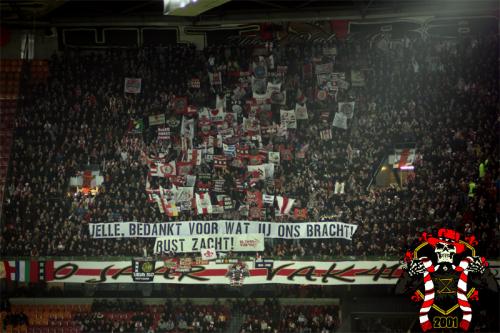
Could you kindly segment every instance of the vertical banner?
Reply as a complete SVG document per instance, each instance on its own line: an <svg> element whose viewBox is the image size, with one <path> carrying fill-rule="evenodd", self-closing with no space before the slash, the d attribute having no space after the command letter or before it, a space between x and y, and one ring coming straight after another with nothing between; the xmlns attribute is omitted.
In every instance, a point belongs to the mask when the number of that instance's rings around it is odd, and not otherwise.
<svg viewBox="0 0 500 333"><path fill-rule="evenodd" d="M296 129L297 127L296 117L295 113L295 109L291 109L293 110L280 110L280 120L281 120L280 124L288 129Z"/></svg>
<svg viewBox="0 0 500 333"><path fill-rule="evenodd" d="M132 261L132 277L134 282L151 282L154 280L155 270L155 265L156 261L149 258L133 258Z"/></svg>
<svg viewBox="0 0 500 333"><path fill-rule="evenodd" d="M347 119L352 119L354 114L354 112L355 102L339 102L338 105L338 111L342 113L346 116Z"/></svg>

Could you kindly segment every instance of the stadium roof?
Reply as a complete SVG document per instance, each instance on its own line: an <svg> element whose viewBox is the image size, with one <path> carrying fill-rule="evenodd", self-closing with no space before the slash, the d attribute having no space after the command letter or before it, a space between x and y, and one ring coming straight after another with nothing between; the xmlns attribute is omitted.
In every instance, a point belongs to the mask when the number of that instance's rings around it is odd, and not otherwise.
<svg viewBox="0 0 500 333"><path fill-rule="evenodd" d="M0 0L0 18L2 24L33 25L59 25L79 23L108 23L118 24L127 22L165 24L183 24L226 23L248 21L307 20L341 18L374 18L386 16L403 16L413 14L424 15L469 14L498 14L498 0L482 0L478 1L460 0L334 0L327 1L319 0L298 0L294 1L284 0L197 0L197 3L214 3L213 7L194 16L186 17L163 15L164 4L162 0L103 0L99 1L89 0Z"/></svg>

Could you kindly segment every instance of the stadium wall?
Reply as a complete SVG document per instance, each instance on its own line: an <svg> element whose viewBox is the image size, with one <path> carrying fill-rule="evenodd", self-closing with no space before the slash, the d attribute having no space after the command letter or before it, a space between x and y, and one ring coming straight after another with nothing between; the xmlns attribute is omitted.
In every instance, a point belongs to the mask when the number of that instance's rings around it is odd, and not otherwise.
<svg viewBox="0 0 500 333"><path fill-rule="evenodd" d="M0 46L0 58L5 59L17 59L21 58L21 43L26 34L31 33L35 34L35 48L34 59L48 59L54 52L58 50L58 43L55 30L49 29L38 29L34 30L26 29L9 29L10 38L4 45Z"/></svg>

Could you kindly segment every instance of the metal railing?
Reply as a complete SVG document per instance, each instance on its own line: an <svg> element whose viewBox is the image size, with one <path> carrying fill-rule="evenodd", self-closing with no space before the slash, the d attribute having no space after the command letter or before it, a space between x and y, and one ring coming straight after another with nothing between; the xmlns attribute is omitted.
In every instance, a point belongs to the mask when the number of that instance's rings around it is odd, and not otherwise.
<svg viewBox="0 0 500 333"><path fill-rule="evenodd" d="M290 261L292 260L297 261L365 261L387 260L390 261L399 261L404 256L403 252L400 257L396 256L386 256L382 255L378 256L373 255L371 256L340 256L322 255L300 256L263 256L262 258L266 259ZM61 261L128 261L138 256L129 255L131 256L40 256L36 257L22 256L9 256L1 257L0 260L37 260L44 261L48 260ZM252 261L256 259L255 256L244 256L246 255L239 256L235 255L224 257L218 259L236 259ZM199 255L196 256L192 255L183 255L176 257L168 257L154 256L151 258L161 261L165 259L182 258L190 258L199 257Z"/></svg>

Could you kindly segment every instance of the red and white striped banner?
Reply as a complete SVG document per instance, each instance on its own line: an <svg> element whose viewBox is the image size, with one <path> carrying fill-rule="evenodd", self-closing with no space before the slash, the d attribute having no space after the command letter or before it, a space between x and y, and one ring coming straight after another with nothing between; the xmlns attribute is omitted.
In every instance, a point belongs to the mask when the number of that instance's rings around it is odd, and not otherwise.
<svg viewBox="0 0 500 333"><path fill-rule="evenodd" d="M249 276L245 279L243 284L265 284L276 283L280 284L321 285L330 285L395 284L402 272L401 264L397 261L277 261L265 259L257 261L244 261L249 270ZM131 261L107 262L76 261L55 261L54 282L77 283L133 283ZM186 284L230 284L228 273L231 265L227 260L218 259L210 262L201 260L197 263L193 263L189 271L176 272L174 268L166 268L162 261L157 261L153 283Z"/></svg>

